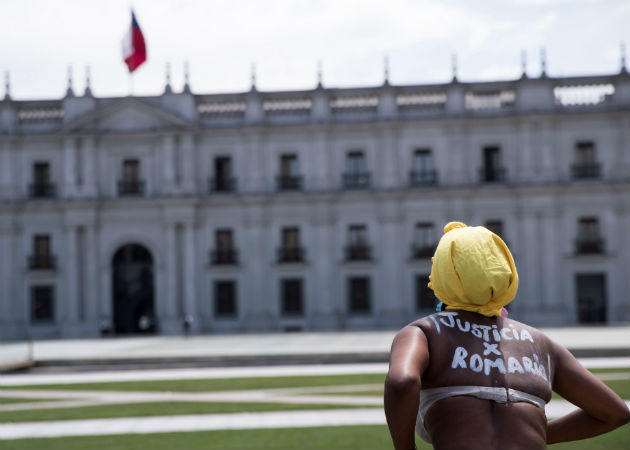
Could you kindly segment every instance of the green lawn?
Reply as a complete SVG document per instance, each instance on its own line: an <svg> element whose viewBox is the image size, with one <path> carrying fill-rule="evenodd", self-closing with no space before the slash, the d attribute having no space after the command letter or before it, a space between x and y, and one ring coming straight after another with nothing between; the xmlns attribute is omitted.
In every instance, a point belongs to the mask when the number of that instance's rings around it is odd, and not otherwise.
<svg viewBox="0 0 630 450"><path fill-rule="evenodd" d="M232 413L249 412L296 410L331 409L342 408L357 408L353 405L310 404L257 403L207 402L153 402L151 403L109 404L92 406L46 409L40 409L13 411L0 411L0 422L21 422L109 418L128 417L142 417L168 415Z"/></svg>
<svg viewBox="0 0 630 450"><path fill-rule="evenodd" d="M625 372L625 373L630 375L630 368L621 368L617 367L619 368L595 368L589 369L589 371L595 374L608 373L620 373Z"/></svg>
<svg viewBox="0 0 630 450"><path fill-rule="evenodd" d="M623 399L630 400L630 380L604 380L604 383L609 387ZM552 398L557 399L561 399L561 397L553 391Z"/></svg>
<svg viewBox="0 0 630 450"><path fill-rule="evenodd" d="M559 450L613 450L630 449L630 425L627 424L619 428L603 435L588 439L576 441L554 444L549 446L548 449Z"/></svg>
<svg viewBox="0 0 630 450"><path fill-rule="evenodd" d="M26 439L6 441L0 441L0 449L53 449L91 449L95 450L146 449L164 450L171 449L291 449L391 449L392 445L387 426L378 426L329 427L321 428L299 428L215 431L199 432L99 436L41 439ZM423 442L419 444L419 449L431 449L432 447Z"/></svg>
<svg viewBox="0 0 630 450"><path fill-rule="evenodd" d="M326 386L384 383L385 374L356 374L354 375L308 376L262 377L250 378L208 379L139 381L96 383L66 384L1 386L0 389L58 390L84 390L139 391L203 392L234 390L269 389L278 388L292 388Z"/></svg>
<svg viewBox="0 0 630 450"><path fill-rule="evenodd" d="M4 397L0 397L0 405L5 404L23 403L32 402L55 401L59 401L62 399L52 399L30 398L22 398Z"/></svg>
<svg viewBox="0 0 630 450"><path fill-rule="evenodd" d="M305 428L213 431L201 432L120 435L38 439L0 440L0 449L23 450L21 449L76 450L90 449L97 450L124 450L147 449L163 450L180 449L306 449L392 449L392 443L386 426L368 426ZM560 450L585 449L614 450L630 448L630 426L626 425L614 431L592 439L552 445L550 449ZM416 438L418 449L423 450L433 449L430 445Z"/></svg>

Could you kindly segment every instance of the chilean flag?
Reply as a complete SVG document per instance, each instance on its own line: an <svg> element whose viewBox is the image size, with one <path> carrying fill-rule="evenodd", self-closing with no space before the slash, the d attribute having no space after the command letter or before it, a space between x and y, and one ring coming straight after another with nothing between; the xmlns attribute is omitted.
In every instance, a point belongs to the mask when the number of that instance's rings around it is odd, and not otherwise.
<svg viewBox="0 0 630 450"><path fill-rule="evenodd" d="M127 66L130 73L137 69L142 63L146 61L146 48L144 38L133 11L131 11L132 16L131 27L127 32L123 39L122 46L123 59Z"/></svg>

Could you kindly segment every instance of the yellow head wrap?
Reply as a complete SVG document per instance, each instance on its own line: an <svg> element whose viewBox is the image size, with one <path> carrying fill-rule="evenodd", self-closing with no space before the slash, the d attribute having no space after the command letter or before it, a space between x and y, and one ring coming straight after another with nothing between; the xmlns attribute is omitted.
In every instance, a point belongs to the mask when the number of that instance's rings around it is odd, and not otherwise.
<svg viewBox="0 0 630 450"><path fill-rule="evenodd" d="M479 313L489 317L501 315L501 308L514 300L518 287L518 275L513 258L508 248L501 238L484 227L469 227L460 222L451 222L444 227L444 233L438 245L435 253L428 287L432 289L438 299L447 305L447 310L460 309Z"/></svg>

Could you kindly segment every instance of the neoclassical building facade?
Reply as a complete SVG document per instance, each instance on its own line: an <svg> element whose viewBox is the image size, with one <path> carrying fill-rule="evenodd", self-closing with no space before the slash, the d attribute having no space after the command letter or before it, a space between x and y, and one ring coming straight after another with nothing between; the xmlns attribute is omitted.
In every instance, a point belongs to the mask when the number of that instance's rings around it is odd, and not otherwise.
<svg viewBox="0 0 630 450"><path fill-rule="evenodd" d="M514 318L538 325L629 322L630 314L630 76L624 68L618 74L558 78L545 75L495 82L462 82L456 79L442 84L333 89L319 85L312 90L280 92L251 91L232 94L193 94L187 85L175 94L168 85L163 95L151 97L95 98L89 91L77 96L71 90L60 100L19 101L6 94L0 108L0 339L75 337L145 333L162 334L396 328L434 309L435 300L426 286L433 250L446 222L457 220L494 229L511 247L520 275L520 292L508 309Z"/></svg>

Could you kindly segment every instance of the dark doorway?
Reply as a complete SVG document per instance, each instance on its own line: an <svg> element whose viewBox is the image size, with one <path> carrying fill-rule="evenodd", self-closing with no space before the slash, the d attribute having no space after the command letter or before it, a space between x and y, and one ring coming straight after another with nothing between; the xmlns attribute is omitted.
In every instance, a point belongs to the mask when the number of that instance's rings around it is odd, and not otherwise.
<svg viewBox="0 0 630 450"><path fill-rule="evenodd" d="M135 244L129 244L120 248L114 255L112 265L114 333L119 334L152 333L156 331L156 325L154 303L154 291L153 260L151 255L145 247Z"/></svg>
<svg viewBox="0 0 630 450"><path fill-rule="evenodd" d="M587 275L576 275L576 282L577 305L578 319L580 323L602 323L606 322L606 306L605 283L605 275L601 274L591 274Z"/></svg>

